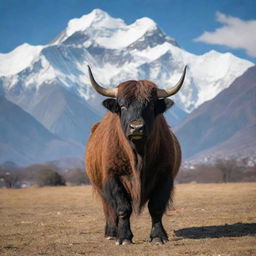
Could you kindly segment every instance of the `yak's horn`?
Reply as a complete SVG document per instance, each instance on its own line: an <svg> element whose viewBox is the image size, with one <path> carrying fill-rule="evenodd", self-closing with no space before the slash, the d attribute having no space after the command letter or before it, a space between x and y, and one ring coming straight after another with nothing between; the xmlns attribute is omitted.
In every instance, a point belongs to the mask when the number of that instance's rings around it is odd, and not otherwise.
<svg viewBox="0 0 256 256"><path fill-rule="evenodd" d="M158 98L164 98L168 97L177 93L181 87L184 81L187 66L185 66L183 73L180 79L176 85L168 89L159 89L157 90L157 94Z"/></svg>
<svg viewBox="0 0 256 256"><path fill-rule="evenodd" d="M88 64L88 70L91 83L95 90L100 94L104 96L116 98L117 97L117 93L118 89L116 88L107 88L109 89L104 88L97 83L94 78L90 67Z"/></svg>

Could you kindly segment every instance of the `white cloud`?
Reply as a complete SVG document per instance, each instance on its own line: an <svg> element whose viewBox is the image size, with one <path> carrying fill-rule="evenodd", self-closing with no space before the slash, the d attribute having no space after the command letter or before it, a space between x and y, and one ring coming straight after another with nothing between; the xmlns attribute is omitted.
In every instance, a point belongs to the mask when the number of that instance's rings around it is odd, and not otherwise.
<svg viewBox="0 0 256 256"><path fill-rule="evenodd" d="M218 21L224 25L213 32L205 32L194 40L198 42L202 42L212 44L224 45L234 49L244 49L248 55L252 57L256 57L256 20L251 20L245 21L240 19L236 17L229 16L217 11L216 16L217 21Z"/></svg>

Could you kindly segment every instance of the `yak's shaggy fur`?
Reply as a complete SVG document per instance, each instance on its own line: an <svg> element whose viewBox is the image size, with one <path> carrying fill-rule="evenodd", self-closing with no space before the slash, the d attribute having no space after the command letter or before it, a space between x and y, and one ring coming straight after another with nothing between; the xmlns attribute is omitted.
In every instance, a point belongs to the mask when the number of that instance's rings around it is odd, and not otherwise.
<svg viewBox="0 0 256 256"><path fill-rule="evenodd" d="M171 197L173 180L177 173L181 162L181 153L178 141L168 126L162 113L156 115L151 132L145 143L143 157L136 153L132 147L130 142L125 135L121 125L120 115L116 113L108 112L102 121L93 126L87 147L86 158L86 167L87 173L94 187L102 199L104 212L106 217L106 235L113 234L115 237L115 225L118 225L118 201L114 199L118 192L124 195L123 202L130 203L133 207L134 211L139 213L143 206L155 195L162 198L156 199L166 201L160 208L163 213ZM118 99L124 99L129 102L136 101L141 103L153 100L157 100L156 92L157 88L156 85L148 81L135 81L131 80L119 85L118 90ZM160 192L162 182L170 179L170 184L168 188ZM153 210L157 205L150 206ZM151 231L151 238L155 235Z"/></svg>

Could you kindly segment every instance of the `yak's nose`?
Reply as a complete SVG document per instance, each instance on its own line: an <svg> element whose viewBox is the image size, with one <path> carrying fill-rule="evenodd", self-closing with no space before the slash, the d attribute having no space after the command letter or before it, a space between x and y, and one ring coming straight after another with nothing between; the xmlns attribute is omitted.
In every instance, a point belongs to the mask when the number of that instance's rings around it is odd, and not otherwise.
<svg viewBox="0 0 256 256"><path fill-rule="evenodd" d="M131 134L132 133L138 133L142 134L143 132L144 126L144 122L140 120L134 120L136 121L132 121L129 125Z"/></svg>

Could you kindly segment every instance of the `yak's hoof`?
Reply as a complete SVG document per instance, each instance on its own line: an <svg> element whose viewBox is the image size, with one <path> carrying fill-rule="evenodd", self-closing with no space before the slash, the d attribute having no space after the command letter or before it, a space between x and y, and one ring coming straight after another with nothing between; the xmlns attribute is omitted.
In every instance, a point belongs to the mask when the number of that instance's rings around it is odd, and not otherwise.
<svg viewBox="0 0 256 256"><path fill-rule="evenodd" d="M130 239L126 239L122 240L118 239L117 241L116 239L116 245L127 245L132 244L132 241Z"/></svg>
<svg viewBox="0 0 256 256"><path fill-rule="evenodd" d="M124 239L122 243L122 245L125 245L132 244L132 241L128 239Z"/></svg>
<svg viewBox="0 0 256 256"><path fill-rule="evenodd" d="M113 240L117 238L112 236L111 236L107 236L106 239L109 240Z"/></svg>
<svg viewBox="0 0 256 256"><path fill-rule="evenodd" d="M166 243L169 241L165 238L155 237L156 238L152 238L151 242L157 245L161 245Z"/></svg>

